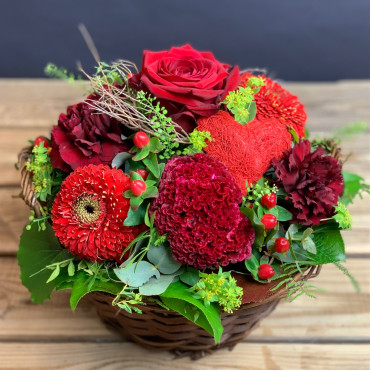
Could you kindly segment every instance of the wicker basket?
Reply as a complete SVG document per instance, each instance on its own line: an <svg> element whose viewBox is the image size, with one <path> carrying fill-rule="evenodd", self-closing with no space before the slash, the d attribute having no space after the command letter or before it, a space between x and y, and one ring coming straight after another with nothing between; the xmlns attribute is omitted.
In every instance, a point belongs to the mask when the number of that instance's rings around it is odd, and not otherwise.
<svg viewBox="0 0 370 370"><path fill-rule="evenodd" d="M172 351L179 356L189 356L193 359L197 359L218 349L226 347L232 348L252 331L260 321L274 310L279 302L287 294L287 290L284 286L272 294L267 295L257 302L242 304L241 308L232 314L222 313L222 324L224 329L220 344L215 344L213 337L204 330L176 312L163 308L154 302L148 302L140 307L142 314L134 313L130 314L111 305L114 296L108 294L93 292L88 295L90 302L94 305L99 316L108 327L117 331L125 337L147 348ZM26 170L25 165L29 158L32 147L27 147L20 152L18 158L18 165L21 172L21 183L23 199L30 208L34 210L36 216L41 216L40 204L35 195L30 173ZM318 276L322 266L313 266L302 275L298 274L293 277L297 281L305 280ZM237 280L245 291L254 283L246 280L240 282L241 277ZM269 285L263 285L269 289Z"/></svg>

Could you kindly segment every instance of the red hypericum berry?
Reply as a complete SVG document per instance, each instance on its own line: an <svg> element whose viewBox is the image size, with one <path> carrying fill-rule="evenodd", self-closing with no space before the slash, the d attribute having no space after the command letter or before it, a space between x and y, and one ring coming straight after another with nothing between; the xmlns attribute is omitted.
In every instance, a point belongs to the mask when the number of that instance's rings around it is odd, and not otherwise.
<svg viewBox="0 0 370 370"><path fill-rule="evenodd" d="M131 189L132 193L136 196L140 196L142 194L146 191L146 185L144 181L138 180L133 180L135 181L131 181Z"/></svg>
<svg viewBox="0 0 370 370"><path fill-rule="evenodd" d="M271 230L275 228L278 222L275 216L271 214L266 214L262 216L261 221L265 227L266 230Z"/></svg>
<svg viewBox="0 0 370 370"><path fill-rule="evenodd" d="M37 146L40 145L43 141L45 149L50 147L50 145L47 139L41 136L40 136L36 138L34 142L34 146Z"/></svg>
<svg viewBox="0 0 370 370"><path fill-rule="evenodd" d="M266 194L262 196L261 200L261 204L268 209L270 209L276 206L277 200L277 198L275 194L273 193L269 193L271 194Z"/></svg>
<svg viewBox="0 0 370 370"><path fill-rule="evenodd" d="M143 179L144 181L146 180L148 176L148 172L144 169L137 169L135 172L139 174Z"/></svg>
<svg viewBox="0 0 370 370"><path fill-rule="evenodd" d="M133 141L135 145L136 146L141 149L142 148L148 145L150 140L148 136L145 132L139 131L134 136Z"/></svg>
<svg viewBox="0 0 370 370"><path fill-rule="evenodd" d="M258 271L258 276L260 279L264 279L264 280L272 278L275 274L275 272L272 266L268 264L263 264L259 266Z"/></svg>
<svg viewBox="0 0 370 370"><path fill-rule="evenodd" d="M289 242L286 238L282 237L280 237L276 239L275 244L275 251L278 253L283 253L288 251L289 249Z"/></svg>

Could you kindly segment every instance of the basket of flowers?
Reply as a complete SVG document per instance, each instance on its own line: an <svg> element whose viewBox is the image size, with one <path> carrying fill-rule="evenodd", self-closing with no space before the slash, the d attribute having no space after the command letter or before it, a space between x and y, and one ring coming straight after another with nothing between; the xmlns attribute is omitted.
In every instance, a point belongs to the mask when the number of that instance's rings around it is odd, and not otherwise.
<svg viewBox="0 0 370 370"><path fill-rule="evenodd" d="M31 210L30 220L21 237L18 254L22 282L30 290L32 302L41 303L55 290L70 290L70 303L73 311L84 296L94 305L99 316L107 325L145 347L172 351L196 358L219 348L235 346L267 315L274 310L281 298L292 300L301 295L313 296L316 288L307 281L319 274L322 264L333 263L342 269L340 262L345 261L345 252L340 230L351 226L351 218L346 207L361 187L361 177L343 171L338 142L331 140L308 140L305 128L306 113L298 98L259 71L240 71L238 67L221 63L209 52L200 52L186 45L159 52L144 51L141 71L129 62L99 63L93 76L87 75L92 89L85 100L67 108L51 131L50 138L39 137L20 152L18 160L23 198Z"/></svg>

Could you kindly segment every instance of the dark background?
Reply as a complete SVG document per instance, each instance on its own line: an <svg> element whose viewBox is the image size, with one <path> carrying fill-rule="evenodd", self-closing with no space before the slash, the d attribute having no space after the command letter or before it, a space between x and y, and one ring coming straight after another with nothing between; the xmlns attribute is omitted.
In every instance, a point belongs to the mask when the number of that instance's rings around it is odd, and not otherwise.
<svg viewBox="0 0 370 370"><path fill-rule="evenodd" d="M281 79L305 81L370 78L370 0L364 0L153 0L0 0L0 77L44 77L43 68L49 61L76 72L76 61L80 60L87 71L91 73L94 61L77 27L79 23L84 23L90 32L100 53L101 59L108 62L120 58L132 60L140 66L142 49L159 50L189 42L198 50L211 50L219 60L232 64L239 64L241 68L252 67L267 67L272 75Z"/></svg>

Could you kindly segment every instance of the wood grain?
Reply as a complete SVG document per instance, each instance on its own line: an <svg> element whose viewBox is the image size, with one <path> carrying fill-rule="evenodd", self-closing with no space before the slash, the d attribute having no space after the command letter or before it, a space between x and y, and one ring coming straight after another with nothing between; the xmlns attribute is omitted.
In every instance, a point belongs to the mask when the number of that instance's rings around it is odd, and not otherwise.
<svg viewBox="0 0 370 370"><path fill-rule="evenodd" d="M176 368L184 370L212 370L216 369L225 370L237 369L260 370L276 370L281 369L290 370L363 370L369 370L369 356L370 344L349 345L287 344L263 344L241 343L236 346L232 352L225 349L197 361L193 362L186 358L175 359L171 353L154 352L142 349L130 343L7 343L0 345L0 369L69 369L77 370L100 369L110 370L117 369L137 370L148 369L172 370Z"/></svg>
<svg viewBox="0 0 370 370"><path fill-rule="evenodd" d="M370 303L370 267L368 259L349 259L347 266L360 283L362 288L361 293L356 293L349 281L340 271L333 266L325 266L319 277L311 282L316 286L326 290L328 294L319 294L317 300L302 297L291 303L282 301L278 307L269 317L262 321L261 326L249 336L249 340L282 340L286 341L303 340L308 342L319 340L353 341L366 340L369 335L370 325L368 311ZM21 284L19 278L19 268L15 259L11 258L0 258L0 341L17 340L29 341L36 340L53 340L57 339L70 340L120 340L117 336L108 331L99 320L87 301L83 301L75 312L71 312L68 300L70 295L66 292L56 292L51 300L42 305L35 305L30 302L28 291Z"/></svg>

